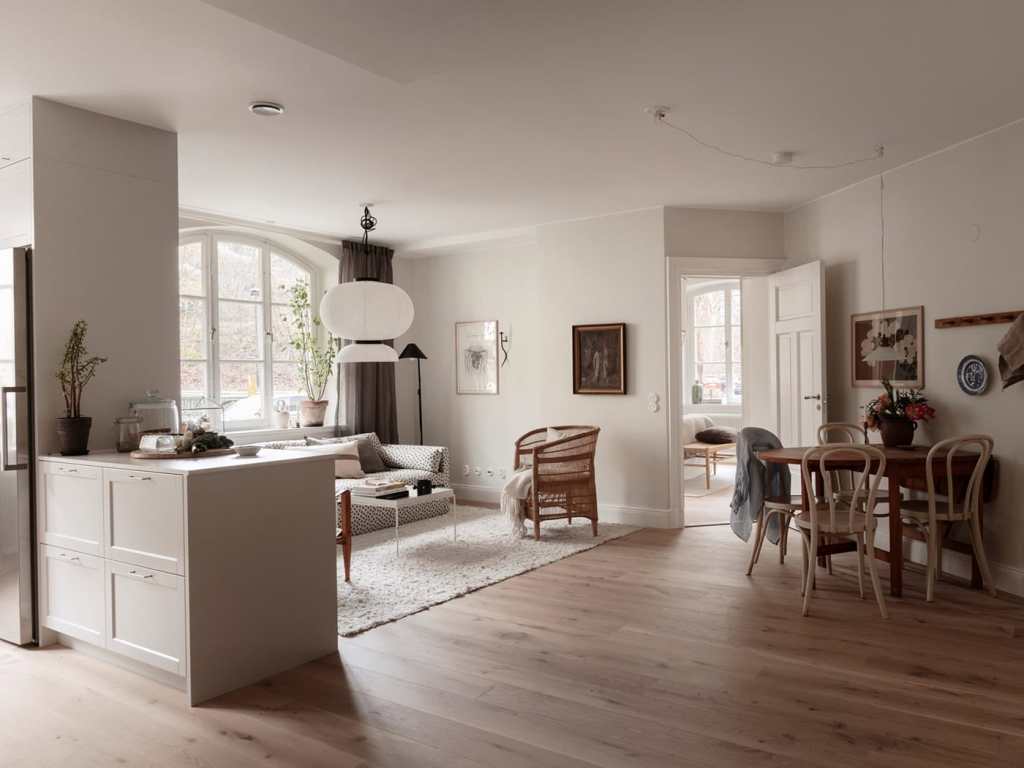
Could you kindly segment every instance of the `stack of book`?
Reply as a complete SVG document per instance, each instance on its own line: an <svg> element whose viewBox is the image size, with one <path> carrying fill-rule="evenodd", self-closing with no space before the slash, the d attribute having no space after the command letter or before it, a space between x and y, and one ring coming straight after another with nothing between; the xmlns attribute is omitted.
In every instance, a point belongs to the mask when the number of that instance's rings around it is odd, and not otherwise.
<svg viewBox="0 0 1024 768"><path fill-rule="evenodd" d="M350 489L353 497L363 497L384 498L393 499L408 496L408 490L403 482L390 481L367 479L363 484L354 486Z"/></svg>

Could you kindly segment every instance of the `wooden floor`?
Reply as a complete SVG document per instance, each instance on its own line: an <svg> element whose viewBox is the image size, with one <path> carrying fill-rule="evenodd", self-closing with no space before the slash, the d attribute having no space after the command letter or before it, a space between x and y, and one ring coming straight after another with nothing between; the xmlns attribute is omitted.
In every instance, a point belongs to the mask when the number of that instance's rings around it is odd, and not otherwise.
<svg viewBox="0 0 1024 768"><path fill-rule="evenodd" d="M851 571L820 577L809 618L801 618L797 583L800 554L781 567L771 546L751 579L742 575L748 550L724 527L643 531L341 643L340 657L310 664L190 711L179 693L68 650L0 648L0 766L15 766L437 766L583 767L660 766L1015 766L1024 759L1024 606L944 584L934 605L922 602L920 575L911 573L907 598L890 601L891 620L883 622L872 600L859 601Z"/></svg>

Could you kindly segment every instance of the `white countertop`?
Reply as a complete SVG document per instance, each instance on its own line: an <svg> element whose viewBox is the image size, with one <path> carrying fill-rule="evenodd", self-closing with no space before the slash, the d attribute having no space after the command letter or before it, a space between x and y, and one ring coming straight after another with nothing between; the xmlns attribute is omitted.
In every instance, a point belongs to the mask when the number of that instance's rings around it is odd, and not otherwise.
<svg viewBox="0 0 1024 768"><path fill-rule="evenodd" d="M256 468L272 464L335 460L333 455L263 448L256 457L241 457L236 454L204 458L158 459L134 459L128 453L98 452L83 456L44 455L39 457L39 461L77 464L118 469L131 468L149 472L185 475Z"/></svg>

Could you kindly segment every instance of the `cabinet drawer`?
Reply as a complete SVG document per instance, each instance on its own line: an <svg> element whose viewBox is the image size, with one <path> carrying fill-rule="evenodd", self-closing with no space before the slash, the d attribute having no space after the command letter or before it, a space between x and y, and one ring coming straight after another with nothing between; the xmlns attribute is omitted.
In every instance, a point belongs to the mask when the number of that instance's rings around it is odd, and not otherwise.
<svg viewBox="0 0 1024 768"><path fill-rule="evenodd" d="M105 554L107 558L172 573L184 574L184 508L183 481L181 476L143 471L103 469L103 511Z"/></svg>
<svg viewBox="0 0 1024 768"><path fill-rule="evenodd" d="M183 577L128 564L106 561L106 649L175 674L185 675L185 581Z"/></svg>
<svg viewBox="0 0 1024 768"><path fill-rule="evenodd" d="M40 462L39 525L39 540L44 543L95 555L103 555L103 499L101 473L99 469L79 465L49 462Z"/></svg>
<svg viewBox="0 0 1024 768"><path fill-rule="evenodd" d="M39 607L40 621L43 626L70 636L99 645L104 645L105 614L104 607L104 563L102 559L70 550L40 544L40 553L38 574L40 603Z"/></svg>

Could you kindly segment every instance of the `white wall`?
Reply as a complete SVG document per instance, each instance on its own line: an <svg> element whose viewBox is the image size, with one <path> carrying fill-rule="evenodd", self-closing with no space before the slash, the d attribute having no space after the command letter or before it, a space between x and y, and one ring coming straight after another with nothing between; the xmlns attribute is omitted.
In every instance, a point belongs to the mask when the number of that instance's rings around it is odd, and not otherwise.
<svg viewBox="0 0 1024 768"><path fill-rule="evenodd" d="M778 213L665 207L665 236L666 256L672 258L719 260L742 259L784 259L783 236L783 216ZM738 272L722 272L727 276Z"/></svg>
<svg viewBox="0 0 1024 768"><path fill-rule="evenodd" d="M998 382L980 398L961 394L955 382L956 363L969 352L983 356L996 376L996 346L1008 325L938 330L932 325L938 317L1024 308L1021 286L1021 201L1024 197L1024 124L1015 124L885 174L886 307L925 306L925 391L938 411L938 418L917 440L926 443L957 434L981 432L993 435L1002 470L998 501L986 511L986 545L991 559L995 560L998 586L1024 595L1024 519L1018 511L1024 495L1024 423L1019 415L1024 407L1024 384L1001 392ZM850 384L849 322L851 313L879 310L881 303L879 184L877 177L809 204L785 216L785 248L793 265L821 258L827 265L829 419L859 420L862 405L875 394L871 389L853 389ZM947 562L963 571L964 562L950 553Z"/></svg>
<svg viewBox="0 0 1024 768"><path fill-rule="evenodd" d="M743 425L775 430L774 415L772 407L770 385L769 278L761 276L742 278L742 300L743 388Z"/></svg>
<svg viewBox="0 0 1024 768"><path fill-rule="evenodd" d="M56 451L55 419L63 414L63 401L55 376L72 323L81 318L89 322L88 347L93 354L109 357L85 392L82 413L93 418L91 449L96 450L114 447L113 418L127 413L129 401L142 396L147 389L158 389L166 396L179 399L178 357L177 240L177 143L175 134L36 98L33 102L34 267L35 371L38 452Z"/></svg>
<svg viewBox="0 0 1024 768"><path fill-rule="evenodd" d="M593 424L602 427L597 453L598 492L604 519L618 518L648 524L664 524L669 503L667 454L664 225L661 208L540 227L532 235L512 241L487 243L411 258L400 258L395 280L412 295L417 315L409 334L396 342L396 349L414 340L430 358L423 363L425 441L451 447L454 481L466 497L495 499L503 481L462 477L462 465L511 469L514 439L531 428L552 424ZM571 325L600 322L627 323L627 396L572 395ZM454 326L455 321L495 319L510 339L508 364L500 370L499 396L455 395ZM399 362L399 429L405 441L416 440L415 363ZM647 410L648 393L658 393L663 408L655 414Z"/></svg>

